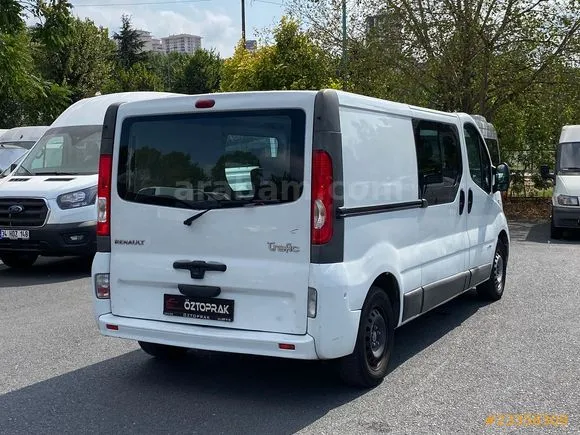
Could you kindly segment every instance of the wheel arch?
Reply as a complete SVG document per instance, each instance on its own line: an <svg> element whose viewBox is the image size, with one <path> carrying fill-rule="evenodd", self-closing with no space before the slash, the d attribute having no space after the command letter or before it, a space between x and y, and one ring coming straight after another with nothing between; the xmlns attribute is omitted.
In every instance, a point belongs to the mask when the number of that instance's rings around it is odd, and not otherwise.
<svg viewBox="0 0 580 435"><path fill-rule="evenodd" d="M385 272L376 277L371 286L376 286L385 292L391 304L391 306L394 315L395 327L399 324L400 320L401 306L401 296L399 283L394 275L388 272Z"/></svg>

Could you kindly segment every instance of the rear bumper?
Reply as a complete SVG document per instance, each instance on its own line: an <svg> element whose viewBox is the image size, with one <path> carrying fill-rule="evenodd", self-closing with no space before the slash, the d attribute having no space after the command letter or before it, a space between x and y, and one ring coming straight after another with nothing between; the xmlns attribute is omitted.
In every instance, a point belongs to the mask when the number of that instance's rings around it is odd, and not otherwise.
<svg viewBox="0 0 580 435"><path fill-rule="evenodd" d="M62 224L49 224L39 228L21 228L29 231L30 240L16 240L0 239L0 253L34 253L46 256L78 256L91 255L96 252L96 222L90 220L89 222ZM82 240L74 240L70 237L82 237Z"/></svg>
<svg viewBox="0 0 580 435"><path fill-rule="evenodd" d="M552 213L553 225L559 228L580 229L580 207L560 207L554 206L552 209Z"/></svg>
<svg viewBox="0 0 580 435"><path fill-rule="evenodd" d="M113 337L205 350L288 358L294 359L313 360L319 359L315 349L314 339L309 335L293 335L203 327L199 326L121 317L110 314L105 314L98 317L98 326L101 334ZM279 348L279 343L294 344L295 350L283 350ZM118 330L107 329L106 324L116 325Z"/></svg>

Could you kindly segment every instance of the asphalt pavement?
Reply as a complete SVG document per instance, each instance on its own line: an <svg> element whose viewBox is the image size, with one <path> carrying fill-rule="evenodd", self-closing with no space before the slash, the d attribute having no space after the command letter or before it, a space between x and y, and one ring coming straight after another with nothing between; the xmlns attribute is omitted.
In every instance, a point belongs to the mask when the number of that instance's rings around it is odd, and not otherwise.
<svg viewBox="0 0 580 435"><path fill-rule="evenodd" d="M549 241L547 224L513 224L511 253L505 295L498 303L484 303L472 291L397 330L390 374L380 386L367 392L341 386L328 364L194 351L184 362L160 363L145 355L133 342L99 336L92 316L89 283L90 265L75 259L43 259L27 273L15 272L0 264L0 434L175 433L200 434L400 434L543 433L580 434L580 240ZM523 426L514 419L507 429L508 417L525 414L566 416L567 426Z"/></svg>

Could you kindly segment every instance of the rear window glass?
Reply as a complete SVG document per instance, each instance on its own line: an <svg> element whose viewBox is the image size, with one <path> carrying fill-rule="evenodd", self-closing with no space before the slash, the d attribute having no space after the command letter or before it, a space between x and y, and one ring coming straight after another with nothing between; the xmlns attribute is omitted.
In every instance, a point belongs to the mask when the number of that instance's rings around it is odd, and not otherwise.
<svg viewBox="0 0 580 435"><path fill-rule="evenodd" d="M218 113L163 115L127 118L123 123L120 146L117 187L120 197L128 201L179 207L195 206L195 202L221 201L243 201L262 200L276 202L287 202L296 200L301 195L304 171L305 114L302 110L235 111Z"/></svg>

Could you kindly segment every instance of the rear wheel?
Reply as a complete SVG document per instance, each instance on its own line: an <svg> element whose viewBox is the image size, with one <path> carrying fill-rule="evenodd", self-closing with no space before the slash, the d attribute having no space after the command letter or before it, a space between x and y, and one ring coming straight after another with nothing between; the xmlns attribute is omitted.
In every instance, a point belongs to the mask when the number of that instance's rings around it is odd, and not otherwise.
<svg viewBox="0 0 580 435"><path fill-rule="evenodd" d="M0 255L0 259L6 266L17 269L23 269L31 267L36 261L38 257L38 254L20 253L8 254L4 254Z"/></svg>
<svg viewBox="0 0 580 435"><path fill-rule="evenodd" d="M379 385L387 373L388 366L394 343L394 317L391 305L387 295L380 287L372 286L362 309L358 334L354 352L350 355L344 357L339 360L339 373L345 383L357 387L369 388Z"/></svg>
<svg viewBox="0 0 580 435"><path fill-rule="evenodd" d="M152 356L161 359L177 359L182 357L186 355L188 349L181 347L139 341L138 343L143 351Z"/></svg>
<svg viewBox="0 0 580 435"><path fill-rule="evenodd" d="M477 291L480 296L486 299L496 301L502 298L504 292L507 266L507 248L501 240L498 240L494 257L491 274L489 279L477 287Z"/></svg>

